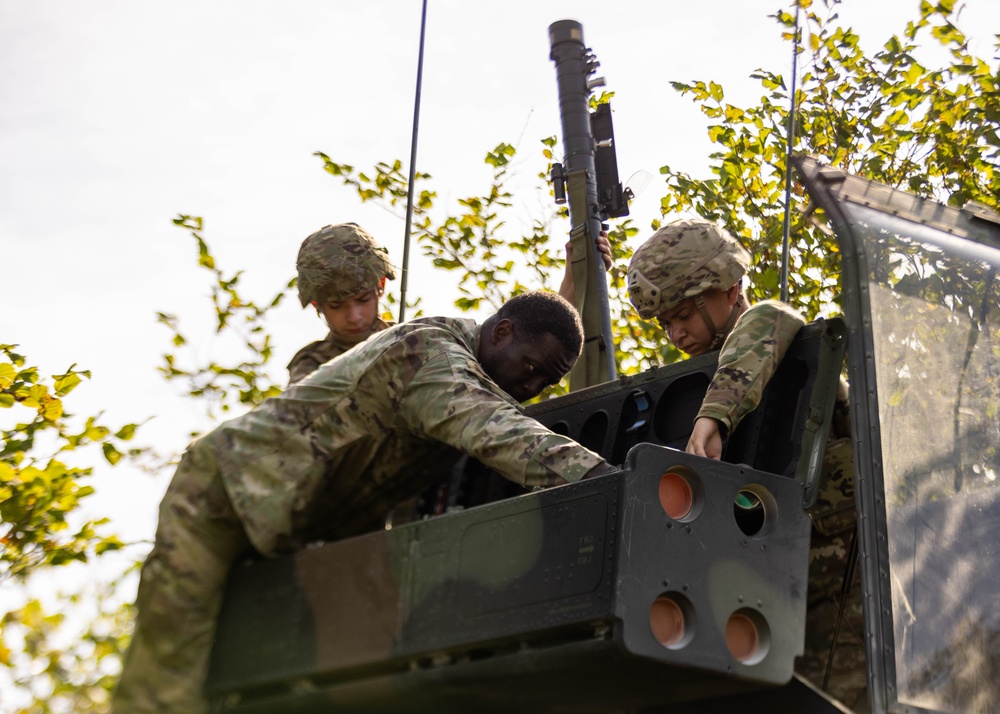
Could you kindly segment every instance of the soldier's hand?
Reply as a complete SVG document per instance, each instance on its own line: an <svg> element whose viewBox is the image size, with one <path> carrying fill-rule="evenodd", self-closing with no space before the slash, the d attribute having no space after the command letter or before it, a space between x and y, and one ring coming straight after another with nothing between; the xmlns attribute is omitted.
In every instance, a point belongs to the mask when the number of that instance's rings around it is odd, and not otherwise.
<svg viewBox="0 0 1000 714"><path fill-rule="evenodd" d="M612 253L607 231L601 231L601 232L597 240L597 246L601 257L605 265L605 270L610 270L612 266ZM567 245L567 255L569 254Z"/></svg>
<svg viewBox="0 0 1000 714"><path fill-rule="evenodd" d="M719 460L722 452L722 439L720 429L720 424L717 420L707 417L696 418L693 431L686 448L686 452Z"/></svg>
<svg viewBox="0 0 1000 714"><path fill-rule="evenodd" d="M566 265L563 280L559 290L559 294L572 304L575 304L575 285L572 270L572 242L568 241L565 245L566 255ZM610 270L612 265L612 253L607 231L602 231L597 239L596 243L601 257L604 263L606 270Z"/></svg>

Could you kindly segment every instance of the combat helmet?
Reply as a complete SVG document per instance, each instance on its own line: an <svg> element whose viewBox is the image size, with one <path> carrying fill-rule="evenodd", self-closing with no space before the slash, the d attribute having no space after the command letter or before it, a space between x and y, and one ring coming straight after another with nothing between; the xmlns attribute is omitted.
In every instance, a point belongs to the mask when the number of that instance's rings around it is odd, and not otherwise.
<svg viewBox="0 0 1000 714"><path fill-rule="evenodd" d="M303 308L312 302L339 302L380 284L384 278L394 279L396 274L387 252L368 232L354 222L326 226L306 238L301 245L296 262L298 276L297 283L299 298Z"/></svg>
<svg viewBox="0 0 1000 714"><path fill-rule="evenodd" d="M728 231L712 222L701 219L684 219L669 223L658 230L633 254L628 270L627 279L630 300L642 318L651 319L676 307L687 299L692 298L704 317L709 330L716 336L715 347L728 333L743 307L742 291L728 324L720 330L716 328L706 310L701 295L712 289L727 290L741 281L749 268L750 256L738 241Z"/></svg>

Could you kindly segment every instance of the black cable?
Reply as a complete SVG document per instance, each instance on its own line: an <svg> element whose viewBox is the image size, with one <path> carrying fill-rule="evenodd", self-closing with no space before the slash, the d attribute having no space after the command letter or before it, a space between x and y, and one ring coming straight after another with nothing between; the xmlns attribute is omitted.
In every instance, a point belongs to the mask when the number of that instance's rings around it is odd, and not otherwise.
<svg viewBox="0 0 1000 714"><path fill-rule="evenodd" d="M842 586L838 613L823 681L822 689L826 692L833 665L834 655L841 628L847 601L856 571L859 558L857 539L857 525L852 532L851 542L849 547L848 560L844 579Z"/></svg>
<svg viewBox="0 0 1000 714"><path fill-rule="evenodd" d="M417 145L422 79L427 7L427 0L423 0L416 86L414 106L408 185L406 215L401 273L400 300L398 322L402 323L405 318L406 293L408 278L409 249L413 208L413 201Z"/></svg>
<svg viewBox="0 0 1000 714"><path fill-rule="evenodd" d="M782 259L781 274L781 300L786 303L789 298L790 227L791 199L791 158L795 134L797 58L800 40L799 19L799 0L796 0L791 81L786 152L785 181L785 209L783 223Z"/></svg>

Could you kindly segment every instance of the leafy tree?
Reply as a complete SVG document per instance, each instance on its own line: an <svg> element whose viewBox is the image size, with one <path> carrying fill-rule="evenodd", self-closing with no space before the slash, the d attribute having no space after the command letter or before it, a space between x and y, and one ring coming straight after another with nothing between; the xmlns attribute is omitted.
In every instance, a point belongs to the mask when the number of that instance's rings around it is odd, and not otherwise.
<svg viewBox="0 0 1000 714"><path fill-rule="evenodd" d="M159 370L166 380L184 380L187 384L187 396L200 400L205 405L208 415L214 418L238 405L251 407L280 392L282 387L267 374L266 367L272 355L271 338L266 329L266 319L270 311L279 306L295 282L294 278L261 306L241 295L239 282L243 271L238 271L229 276L216 265L216 261L202 235L204 226L203 217L181 215L173 220L174 224L186 230L196 242L198 250L198 264L212 275L210 298L216 322L215 332L236 335L237 353L241 359L234 365L224 365L213 360L206 365L182 366L178 352L166 352ZM171 329L173 348L180 348L189 344L189 340L181 331L178 316L164 312L157 312L157 321Z"/></svg>
<svg viewBox="0 0 1000 714"><path fill-rule="evenodd" d="M65 398L91 374L72 365L66 371L46 379L11 344L0 344L0 445L0 582L8 594L13 584L24 585L32 576L74 563L84 563L124 547L124 543L111 531L106 518L80 518L80 503L94 492L92 464L95 448L110 466L140 456L145 450L129 446L138 427L134 423L115 428L104 424L100 414L78 419L65 410ZM67 645L64 608L73 605L74 597L67 597L56 613L47 612L42 602L33 597L0 618L0 672L31 705L29 711L101 711L122 649L125 612L105 597L89 598L98 605L97 613L88 612L86 633Z"/></svg>
<svg viewBox="0 0 1000 714"><path fill-rule="evenodd" d="M39 598L30 598L21 606L5 614L0 620L5 640L0 645L0 661L10 673L13 685L24 705L18 712L41 714L73 712L105 712L109 710L111 692L117 679L120 663L128 646L133 609L121 603L118 591L121 578L108 582L98 582L86 585L81 592L60 596L59 610L52 612ZM11 704L9 690L4 704ZM79 621L86 623L81 633Z"/></svg>
<svg viewBox="0 0 1000 714"><path fill-rule="evenodd" d="M90 373L71 366L63 373L51 375L51 384L41 378L37 367L26 365L26 358L15 351L16 345L0 344L0 408L10 410L16 421L0 429L0 543L0 580L24 579L39 567L87 561L90 557L121 548L123 544L115 535L102 533L107 519L88 520L74 525L70 516L95 489L87 482L93 471L93 466L75 466L67 463L78 449L98 447L109 465L115 465L127 454L137 456L141 450L128 448L126 443L134 437L137 424L127 424L116 429L102 424L99 415L89 416L80 424L64 411L64 400Z"/></svg>
<svg viewBox="0 0 1000 714"><path fill-rule="evenodd" d="M872 56L862 50L858 34L838 24L838 0L825 0L823 14L808 0L800 2L805 11L802 78L795 95L795 152L809 154L828 164L886 184L960 206L972 199L997 209L1000 181L997 173L1000 69L969 53L967 37L958 29L954 1L920 2L918 19L907 24L902 36L893 36ZM753 252L753 298L777 296L779 257L785 211L784 186L789 91L782 74L759 70L755 74L765 92L757 106L742 108L727 103L722 86L710 81L672 82L674 89L692 98L711 122L708 135L717 148L712 155L712 179L696 179L667 165L661 168L669 189L661 204L664 215L686 209L725 223ZM838 248L803 212L791 211L791 303L809 317L831 310L838 301ZM924 66L917 56L937 46L951 59L938 69ZM795 17L781 10L773 17L787 29L786 40L794 39ZM796 190L795 199L805 200L801 189Z"/></svg>

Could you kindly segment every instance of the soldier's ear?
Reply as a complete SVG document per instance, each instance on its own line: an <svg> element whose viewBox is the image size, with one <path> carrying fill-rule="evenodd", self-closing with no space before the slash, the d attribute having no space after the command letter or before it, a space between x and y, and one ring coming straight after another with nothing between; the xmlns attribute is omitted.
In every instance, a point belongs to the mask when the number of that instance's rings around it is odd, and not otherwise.
<svg viewBox="0 0 1000 714"><path fill-rule="evenodd" d="M494 345L498 345L510 340L513 335L513 324L510 319L504 318L496 322L493 326L491 332L492 341Z"/></svg>

